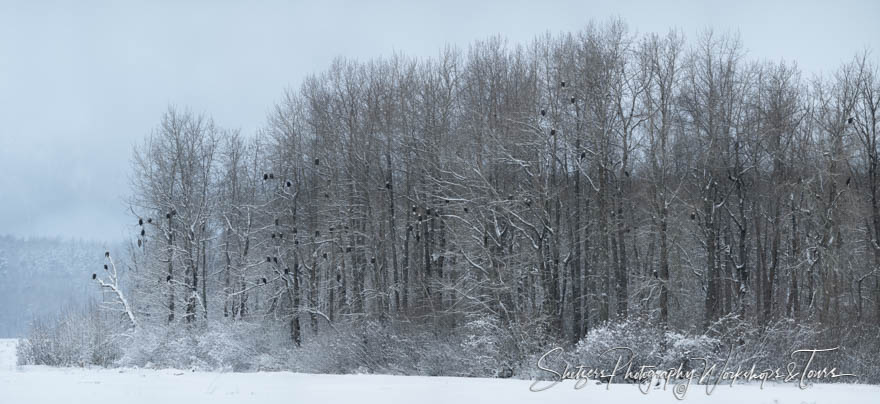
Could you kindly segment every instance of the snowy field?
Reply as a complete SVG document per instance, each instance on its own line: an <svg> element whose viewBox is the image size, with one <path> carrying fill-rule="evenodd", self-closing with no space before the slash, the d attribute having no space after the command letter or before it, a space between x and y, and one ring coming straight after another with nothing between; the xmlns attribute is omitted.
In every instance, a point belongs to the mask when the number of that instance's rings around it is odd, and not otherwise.
<svg viewBox="0 0 880 404"><path fill-rule="evenodd" d="M574 390L571 384L561 384L547 391L535 393L529 391L530 381L468 378L355 375L319 375L288 373L233 373L193 372L177 370L109 369L78 369L35 366L16 367L14 340L0 340L0 404L61 403L115 404L170 403L343 403L454 403L458 404L488 402L511 404L528 403L568 403L583 402L606 403L680 403L670 391L652 390L645 396L632 385L612 385L610 389L592 383L580 390ZM730 387L721 385L710 397L699 386L692 386L683 403L880 403L880 386L839 385L817 385L802 391L793 385L768 385L762 390L756 385Z"/></svg>

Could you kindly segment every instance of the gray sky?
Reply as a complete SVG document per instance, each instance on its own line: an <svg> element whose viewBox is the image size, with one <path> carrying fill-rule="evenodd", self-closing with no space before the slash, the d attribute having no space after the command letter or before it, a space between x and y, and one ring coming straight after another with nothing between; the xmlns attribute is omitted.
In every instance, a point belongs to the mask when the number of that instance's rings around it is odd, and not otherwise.
<svg viewBox="0 0 880 404"><path fill-rule="evenodd" d="M807 75L834 70L841 62L868 47L880 53L880 1L795 2L727 1L575 1L565 2L529 1L359 2L186 2L9 2L0 0L0 232L23 236L54 235L112 241L135 229L122 200L127 193L130 149L154 128L169 103L212 115L218 124L250 133L264 124L267 111L287 86L297 86L305 75L324 69L338 55L365 59L397 51L416 56L432 56L447 43L465 47L473 40L500 33L514 42L526 42L542 32L576 31L592 19L601 21L619 15L637 32L665 32L674 26L691 38L704 28L739 31L751 58L796 61Z"/></svg>

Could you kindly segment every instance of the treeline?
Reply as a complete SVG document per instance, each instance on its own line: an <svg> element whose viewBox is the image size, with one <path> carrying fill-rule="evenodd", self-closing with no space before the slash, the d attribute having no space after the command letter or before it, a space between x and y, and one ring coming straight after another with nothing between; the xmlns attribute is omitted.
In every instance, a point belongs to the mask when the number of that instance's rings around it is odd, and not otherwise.
<svg viewBox="0 0 880 404"><path fill-rule="evenodd" d="M568 34L540 36L529 44L513 45L498 37L476 42L467 49L445 48L433 59L415 59L400 55L363 62L338 58L326 71L306 78L300 88L288 90L272 110L264 129L249 135L218 127L210 118L171 107L134 155L131 205L137 221L128 293L134 317L142 324L185 330L216 322L258 322L287 333L296 347L323 331L368 320L382 325L412 324L440 335L461 330L475 318L489 319L508 335L513 350L536 336L575 343L596 327L638 315L672 331L708 333L733 320L759 330L781 319L821 329L821 341L834 345L854 336L876 335L880 312L880 203L878 199L878 117L880 78L867 53L842 64L833 74L809 79L791 62L750 61L736 37L708 32L689 42L680 33L634 35L618 20Z"/></svg>

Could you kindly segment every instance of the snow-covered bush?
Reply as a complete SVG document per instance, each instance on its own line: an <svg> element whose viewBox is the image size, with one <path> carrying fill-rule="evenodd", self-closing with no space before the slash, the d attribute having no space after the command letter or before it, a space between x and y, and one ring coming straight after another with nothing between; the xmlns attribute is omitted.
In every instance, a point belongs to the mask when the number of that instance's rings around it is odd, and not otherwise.
<svg viewBox="0 0 880 404"><path fill-rule="evenodd" d="M119 364L123 366L142 366L158 368L175 368L199 370L225 370L240 371L281 370L287 367L286 353L288 349L283 342L272 342L279 340L264 326L241 321L237 322L212 321L207 327L196 327L190 328L144 327L138 330L134 337L139 343L127 345Z"/></svg>
<svg viewBox="0 0 880 404"><path fill-rule="evenodd" d="M695 363L691 362L691 358L704 358L712 363L722 357L725 353L721 351L722 342L716 338L702 334L692 335L675 332L668 332L664 334L665 351L661 352L662 364L663 368L674 368L680 365L684 365L686 370L704 366L702 362Z"/></svg>
<svg viewBox="0 0 880 404"><path fill-rule="evenodd" d="M20 365L82 366L91 365L108 366L118 359L120 352L118 343L114 336L117 332L118 321L97 310L95 306L88 306L81 310L66 310L53 317L36 319L31 322L27 336L19 341L17 348L18 361Z"/></svg>
<svg viewBox="0 0 880 404"><path fill-rule="evenodd" d="M574 353L561 358L571 363L595 368L612 370L621 357L624 365L632 357L633 364L652 365L662 368L678 367L681 363L690 368L703 365L701 363L689 363L690 358L705 358L710 361L720 360L727 353L723 351L723 343L719 338L704 334L691 334L664 330L660 324L647 317L632 317L626 320L608 323L593 329L575 346Z"/></svg>
<svg viewBox="0 0 880 404"><path fill-rule="evenodd" d="M632 317L623 321L608 323L590 330L587 334L575 347L575 359L577 363L591 367L606 369L613 369L619 355L624 355L624 361L629 357L629 352L617 349L623 347L631 349L634 356L634 363L658 363L663 361L662 345L664 337L663 329L645 319Z"/></svg>

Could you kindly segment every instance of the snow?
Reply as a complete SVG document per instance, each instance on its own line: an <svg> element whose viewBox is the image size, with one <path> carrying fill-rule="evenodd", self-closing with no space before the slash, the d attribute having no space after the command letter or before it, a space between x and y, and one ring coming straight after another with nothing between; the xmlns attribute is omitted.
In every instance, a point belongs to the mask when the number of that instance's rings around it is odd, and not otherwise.
<svg viewBox="0 0 880 404"><path fill-rule="evenodd" d="M17 340L11 339L0 339L0 375L4 375L8 372L13 372L16 367L16 356L15 351Z"/></svg>
<svg viewBox="0 0 880 404"><path fill-rule="evenodd" d="M317 403L330 402L383 403L448 403L495 402L508 404L562 402L645 403L877 403L880 398L880 386L832 384L816 385L802 391L794 385L766 385L762 391L757 385L718 386L712 395L707 396L701 386L692 386L683 402L676 400L670 391L652 390L645 396L634 385L597 385L591 382L577 391L570 382L558 385L546 391L535 393L529 391L530 380L370 375L321 375L280 372L268 373L241 373L195 372L176 370L55 368L40 366L15 366L15 340L0 340L0 403L48 403L71 402L95 404L198 403Z"/></svg>

